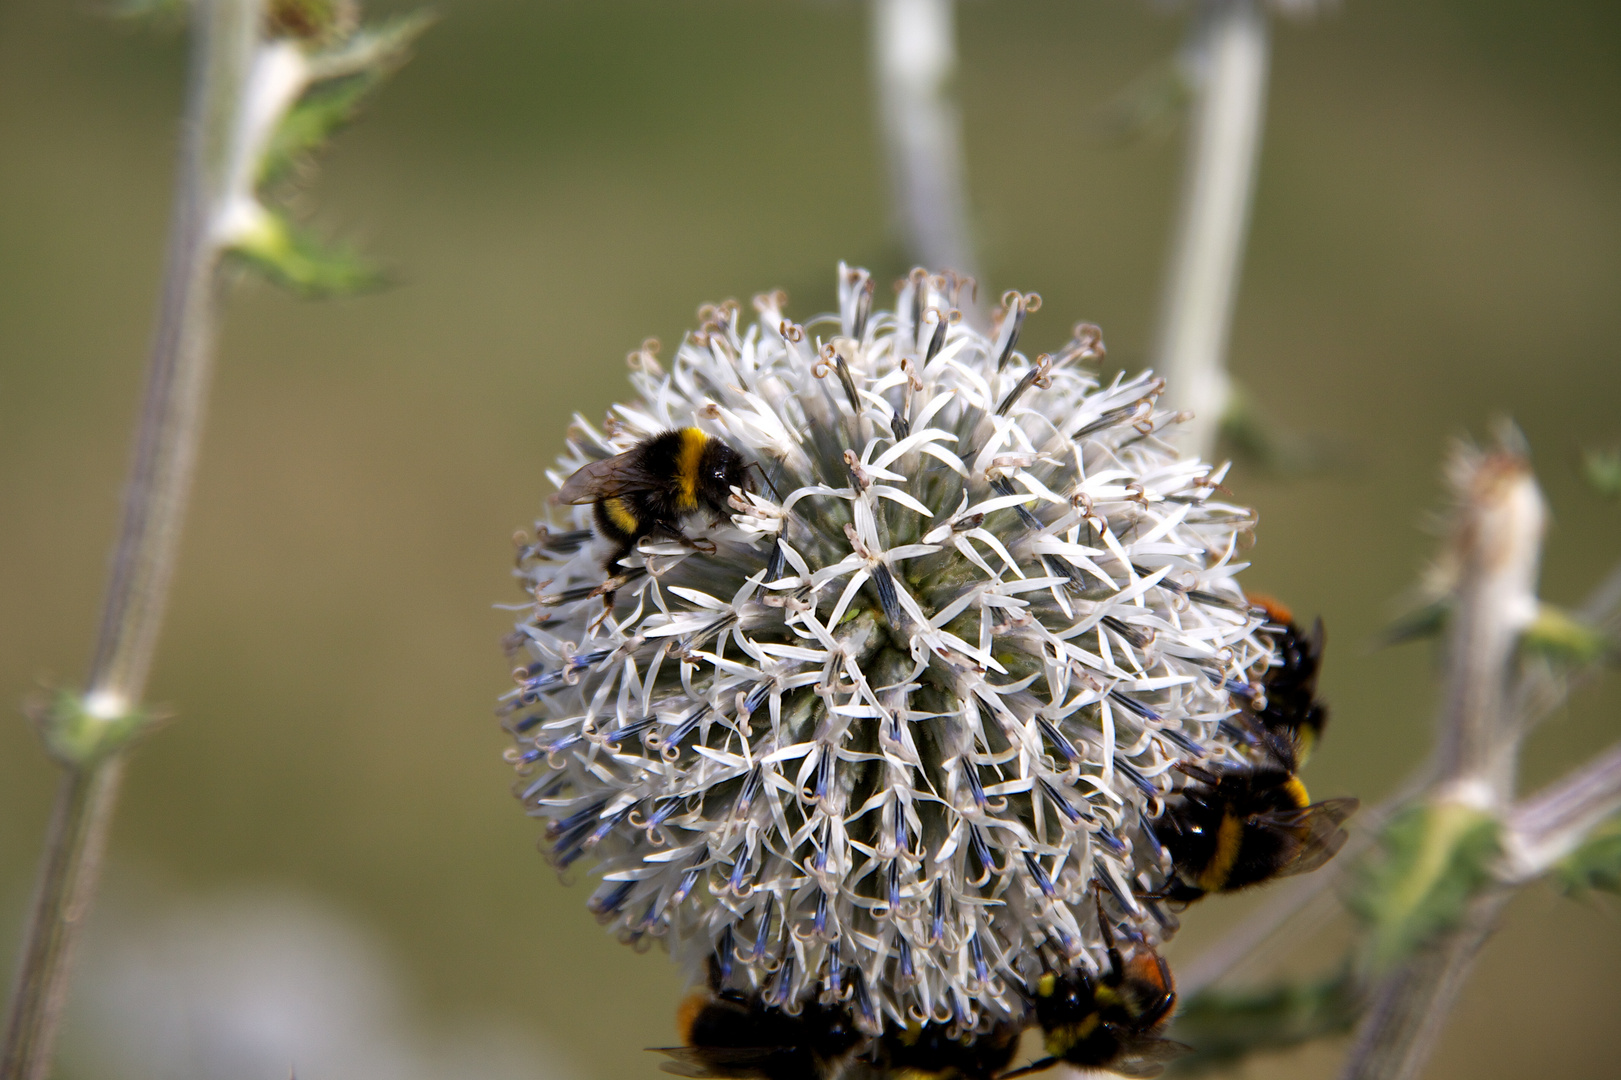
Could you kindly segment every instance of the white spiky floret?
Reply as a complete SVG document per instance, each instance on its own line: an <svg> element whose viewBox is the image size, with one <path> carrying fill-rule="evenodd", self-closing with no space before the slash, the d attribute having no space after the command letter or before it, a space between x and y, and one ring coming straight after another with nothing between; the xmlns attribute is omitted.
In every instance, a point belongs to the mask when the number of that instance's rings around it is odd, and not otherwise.
<svg viewBox="0 0 1621 1080"><path fill-rule="evenodd" d="M546 845L560 867L588 855L602 874L590 907L629 941L662 938L695 972L713 955L732 981L792 1010L814 995L845 1001L865 1031L929 1019L968 1026L1023 1014L1022 989L1048 964L1105 964L1095 896L1107 897L1111 921L1159 943L1176 924L1147 894L1164 885L1169 864L1152 831L1180 761L1237 755L1220 722L1233 712L1229 690L1266 669L1271 649L1234 579L1253 513L1218 499L1221 470L1179 454L1160 434L1179 418L1155 407L1163 383L1150 373L1101 381L1083 365L1102 357L1101 334L1084 323L1060 350L1030 358L1016 348L1023 322L1040 298L1010 292L989 336L957 317L955 278L915 272L900 285L894 311L872 311L869 275L840 266L840 312L798 326L783 313L781 293L756 297L757 321L742 328L735 303L705 308L666 372L647 347L631 356L636 400L615 406L603 431L579 419L551 482L668 429L695 426L757 463L747 489L732 489L730 519L688 518L681 538L648 537L622 562L605 608L605 544L591 535L590 506L573 507L520 549L518 574L534 598L511 641L528 659L503 707L526 809L549 822Z"/></svg>

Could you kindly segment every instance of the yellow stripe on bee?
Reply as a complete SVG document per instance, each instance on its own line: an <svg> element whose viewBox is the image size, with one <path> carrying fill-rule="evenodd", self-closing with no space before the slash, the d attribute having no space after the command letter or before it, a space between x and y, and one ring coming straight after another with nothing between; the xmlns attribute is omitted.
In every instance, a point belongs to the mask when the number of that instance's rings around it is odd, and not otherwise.
<svg viewBox="0 0 1621 1080"><path fill-rule="evenodd" d="M1315 746L1316 734L1312 729L1303 727L1299 731L1297 737L1297 765L1304 765L1309 758Z"/></svg>
<svg viewBox="0 0 1621 1080"><path fill-rule="evenodd" d="M1038 996L1045 997L1050 997L1055 993L1057 980L1055 974L1049 972L1042 975L1039 980L1037 986L1037 990Z"/></svg>
<svg viewBox="0 0 1621 1080"><path fill-rule="evenodd" d="M1217 832L1216 845L1209 862L1199 876L1196 885L1207 892L1220 891L1230 876L1242 846L1244 822L1229 810L1225 812Z"/></svg>
<svg viewBox="0 0 1621 1080"><path fill-rule="evenodd" d="M633 535L638 532L640 525L639 519L631 510L625 499L621 497L615 496L604 500L604 509L609 519L615 527L627 534Z"/></svg>
<svg viewBox="0 0 1621 1080"><path fill-rule="evenodd" d="M679 492L678 510L688 512L697 509L697 491L700 463L710 437L696 427L687 427L680 431L680 444L677 455L676 480Z"/></svg>
<svg viewBox="0 0 1621 1080"><path fill-rule="evenodd" d="M1049 1032L1045 1040L1045 1051L1053 1057L1062 1057L1073 1047L1087 1038L1096 1031L1101 1022L1101 1017L1097 1012L1093 1012L1076 1024L1057 1026Z"/></svg>
<svg viewBox="0 0 1621 1080"><path fill-rule="evenodd" d="M1305 786L1297 777L1291 776L1283 786L1283 790L1288 794L1296 807L1302 809L1306 808L1310 803L1310 797Z"/></svg>

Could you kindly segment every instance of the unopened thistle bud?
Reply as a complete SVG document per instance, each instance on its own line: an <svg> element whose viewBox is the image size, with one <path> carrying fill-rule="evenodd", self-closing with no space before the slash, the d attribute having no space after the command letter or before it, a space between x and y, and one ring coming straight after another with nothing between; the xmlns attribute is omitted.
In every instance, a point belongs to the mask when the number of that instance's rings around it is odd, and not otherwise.
<svg viewBox="0 0 1621 1080"><path fill-rule="evenodd" d="M1152 830L1183 762L1242 757L1223 728L1234 690L1259 681L1272 649L1234 579L1253 513L1218 498L1221 470L1180 454L1160 436L1178 417L1155 407L1162 381L1150 374L1101 380L1087 367L1104 356L1100 332L1085 323L1052 355L1021 352L1021 328L1040 297L1009 293L989 336L959 319L956 279L915 272L900 285L894 311L874 310L867 272L840 267L838 314L795 324L777 293L756 297L754 324L742 326L736 304L707 307L665 371L647 347L632 356L634 400L614 407L603 430L578 419L551 481L588 497L521 543L517 573L533 599L511 642L525 660L503 709L525 808L549 822L546 846L559 868L589 857L602 876L589 906L628 941L661 938L694 971L712 957L725 977L791 1012L813 997L843 1001L867 1032L929 1019L965 1025L1023 1015L1021 992L1050 963L1105 968L1098 895L1121 926L1157 943L1175 923L1147 895L1165 884L1170 861ZM731 448L748 469L708 507L696 460L711 439ZM657 505L687 508L672 521L641 521Z"/></svg>

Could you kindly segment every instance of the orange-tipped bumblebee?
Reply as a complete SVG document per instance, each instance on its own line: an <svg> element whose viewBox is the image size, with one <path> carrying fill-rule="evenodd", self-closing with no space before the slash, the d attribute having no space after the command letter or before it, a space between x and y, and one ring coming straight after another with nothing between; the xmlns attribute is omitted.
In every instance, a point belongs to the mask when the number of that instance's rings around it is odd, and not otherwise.
<svg viewBox="0 0 1621 1080"><path fill-rule="evenodd" d="M1007 1080L1044 1070L1061 1063L1113 1072L1128 1077L1155 1077L1166 1064L1189 1049L1183 1044L1157 1036L1168 1022L1177 1000L1172 975L1164 959L1145 945L1139 945L1128 960L1122 958L1100 900L1098 906L1099 924L1108 946L1109 970L1095 977L1079 966L1063 974L1049 971L1040 977L1031 995L1036 1021L1043 1030L1047 1057L1002 1076Z"/></svg>
<svg viewBox="0 0 1621 1080"><path fill-rule="evenodd" d="M1249 602L1265 611L1269 620L1268 628L1279 662L1271 667L1261 679L1265 705L1251 714L1261 729L1274 738L1286 739L1293 745L1291 768L1302 766L1319 739L1328 717L1327 706L1316 697L1317 681L1326 638L1322 620L1317 619L1309 636L1302 633L1289 609L1270 597L1252 595Z"/></svg>
<svg viewBox="0 0 1621 1080"><path fill-rule="evenodd" d="M1360 805L1355 798L1339 798L1311 804L1306 788L1294 774L1289 763L1275 757L1258 764L1231 764L1208 769L1185 762L1175 766L1193 781L1174 792L1163 815L1153 824L1157 837L1172 857L1172 877L1154 896L1187 904L1211 892L1231 892L1274 878L1313 870L1333 856L1348 838L1341 825Z"/></svg>
<svg viewBox="0 0 1621 1080"><path fill-rule="evenodd" d="M612 545L604 566L611 579L620 573L618 562L631 553L642 538L656 535L690 543L681 530L682 519L707 508L720 519L731 513L727 503L732 487L748 489L747 464L735 448L693 426L663 432L643 440L626 452L587 464L568 477L555 498L566 504L591 503L598 533Z"/></svg>

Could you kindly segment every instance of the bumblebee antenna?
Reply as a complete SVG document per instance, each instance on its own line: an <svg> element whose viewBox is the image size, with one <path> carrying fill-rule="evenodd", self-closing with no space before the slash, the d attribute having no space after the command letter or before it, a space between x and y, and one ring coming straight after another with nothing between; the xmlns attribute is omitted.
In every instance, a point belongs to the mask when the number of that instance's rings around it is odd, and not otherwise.
<svg viewBox="0 0 1621 1080"><path fill-rule="evenodd" d="M769 489L772 491L773 495L780 504L781 496L777 490L762 466L757 460L749 463L746 467L745 471L750 468L757 470Z"/></svg>

